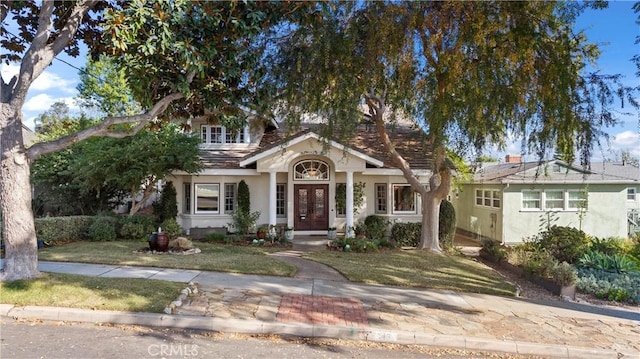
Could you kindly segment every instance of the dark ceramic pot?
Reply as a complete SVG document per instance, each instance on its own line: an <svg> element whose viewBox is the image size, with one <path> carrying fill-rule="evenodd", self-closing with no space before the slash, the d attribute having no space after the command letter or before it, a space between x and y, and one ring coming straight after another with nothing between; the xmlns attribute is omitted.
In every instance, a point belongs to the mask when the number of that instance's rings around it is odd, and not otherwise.
<svg viewBox="0 0 640 359"><path fill-rule="evenodd" d="M166 233L158 233L157 236L157 251L166 252L168 248L169 238L168 234Z"/></svg>

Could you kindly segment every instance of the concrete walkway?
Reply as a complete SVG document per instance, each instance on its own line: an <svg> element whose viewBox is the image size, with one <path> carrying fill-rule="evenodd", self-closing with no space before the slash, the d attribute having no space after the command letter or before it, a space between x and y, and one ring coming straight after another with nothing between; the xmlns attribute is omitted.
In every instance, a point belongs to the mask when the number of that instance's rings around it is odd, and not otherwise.
<svg viewBox="0 0 640 359"><path fill-rule="evenodd" d="M298 257L300 246L294 246L293 250L282 253L276 257L300 267L296 278L273 277L171 269L48 262L39 262L40 271L67 273L106 277L146 278L180 282L198 282L199 294L190 297L172 314L131 313L47 307L17 307L5 304L0 305L0 315L16 318L100 322L213 330L217 331L292 335L310 337L324 337L493 351L550 357L581 358L640 358L640 312L612 307L602 307L559 301L537 301L480 294L359 284L346 281L339 273L330 271L324 266Z"/></svg>

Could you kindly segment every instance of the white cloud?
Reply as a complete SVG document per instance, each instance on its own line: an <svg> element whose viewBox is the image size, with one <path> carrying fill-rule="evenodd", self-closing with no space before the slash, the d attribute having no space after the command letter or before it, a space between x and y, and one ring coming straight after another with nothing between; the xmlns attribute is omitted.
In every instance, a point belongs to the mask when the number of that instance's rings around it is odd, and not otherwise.
<svg viewBox="0 0 640 359"><path fill-rule="evenodd" d="M5 82L8 82L14 75L18 74L19 70L19 66L15 64L10 64L8 65L4 63L3 62L0 66L0 73Z"/></svg>
<svg viewBox="0 0 640 359"><path fill-rule="evenodd" d="M52 90L61 91L67 93L72 93L76 92L74 85L77 80L69 80L64 78L57 74L50 71L45 71L31 84L30 91L41 91ZM18 74L20 67L16 64L2 64L0 71L2 77L5 81L9 81L14 76Z"/></svg>
<svg viewBox="0 0 640 359"><path fill-rule="evenodd" d="M631 155L637 158L640 158L640 133L629 130L613 135L610 144L611 150L618 153L622 151L629 151Z"/></svg>
<svg viewBox="0 0 640 359"><path fill-rule="evenodd" d="M60 91L63 91L67 93L71 93L75 92L75 87L72 85L76 82L73 80L68 80L61 77L57 74L45 71L31 84L30 90L34 90L43 91L53 89Z"/></svg>
<svg viewBox="0 0 640 359"><path fill-rule="evenodd" d="M70 110L78 110L78 107L75 101L72 97L53 97L46 93L42 93L34 96L27 100L22 108L23 112L34 112L41 113L49 109L53 103L59 101L63 101L69 106Z"/></svg>

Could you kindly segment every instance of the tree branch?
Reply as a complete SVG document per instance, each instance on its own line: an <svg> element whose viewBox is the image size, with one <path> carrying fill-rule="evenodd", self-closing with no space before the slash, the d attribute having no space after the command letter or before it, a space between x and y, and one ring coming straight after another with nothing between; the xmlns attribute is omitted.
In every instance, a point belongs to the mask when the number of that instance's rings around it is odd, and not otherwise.
<svg viewBox="0 0 640 359"><path fill-rule="evenodd" d="M386 130L384 122L384 114L386 107L384 97L375 96L373 89L372 89L369 95L365 96L365 100L370 110L370 112L375 122L377 131L383 144L388 151L395 164L402 172L405 178L412 188L424 196L426 195L427 191L417 178L414 175L409 164L396 150Z"/></svg>
<svg viewBox="0 0 640 359"><path fill-rule="evenodd" d="M183 93L173 93L166 96L156 103L152 109L146 113L138 115L114 117L108 117L98 125L61 138L53 141L34 144L27 151L28 158L32 161L45 154L51 153L68 147L76 143L95 136L119 137L125 137L134 135L151 121L164 112L169 105L174 101L184 97ZM140 122L131 131L125 132L112 131L110 127L117 124L134 123Z"/></svg>
<svg viewBox="0 0 640 359"><path fill-rule="evenodd" d="M54 57L59 54L74 36L84 16L97 2L95 1L87 1L79 3L73 8L72 12L64 26L62 31L52 45L47 45L50 36L49 29L51 25L54 3L53 1L43 1L42 7L39 15L37 32L29 48L23 57L17 83L13 91L14 96L11 100L15 106L21 107L27 92L32 83L51 63Z"/></svg>
<svg viewBox="0 0 640 359"><path fill-rule="evenodd" d="M10 10L13 4L13 1L7 0L6 1L2 1L0 4L0 23L4 23L4 21Z"/></svg>

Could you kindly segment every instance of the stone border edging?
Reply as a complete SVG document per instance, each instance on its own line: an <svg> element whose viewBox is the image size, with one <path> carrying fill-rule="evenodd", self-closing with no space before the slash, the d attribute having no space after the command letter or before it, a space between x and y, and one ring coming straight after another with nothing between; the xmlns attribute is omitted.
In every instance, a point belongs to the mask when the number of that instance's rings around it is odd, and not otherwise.
<svg viewBox="0 0 640 359"><path fill-rule="evenodd" d="M266 334L289 335L304 337L316 337L377 342L445 347L479 351L494 351L524 355L537 355L564 358L607 358L640 357L640 352L620 352L610 349L600 349L559 345L512 341L504 341L483 338L422 333L418 332L380 330L373 328L353 328L299 323L267 322L255 320L246 320L203 317L190 317L151 313L111 311L39 306L15 306L11 304L0 304L0 316L16 319L32 319L97 323L106 323L187 329L192 329L253 334Z"/></svg>

